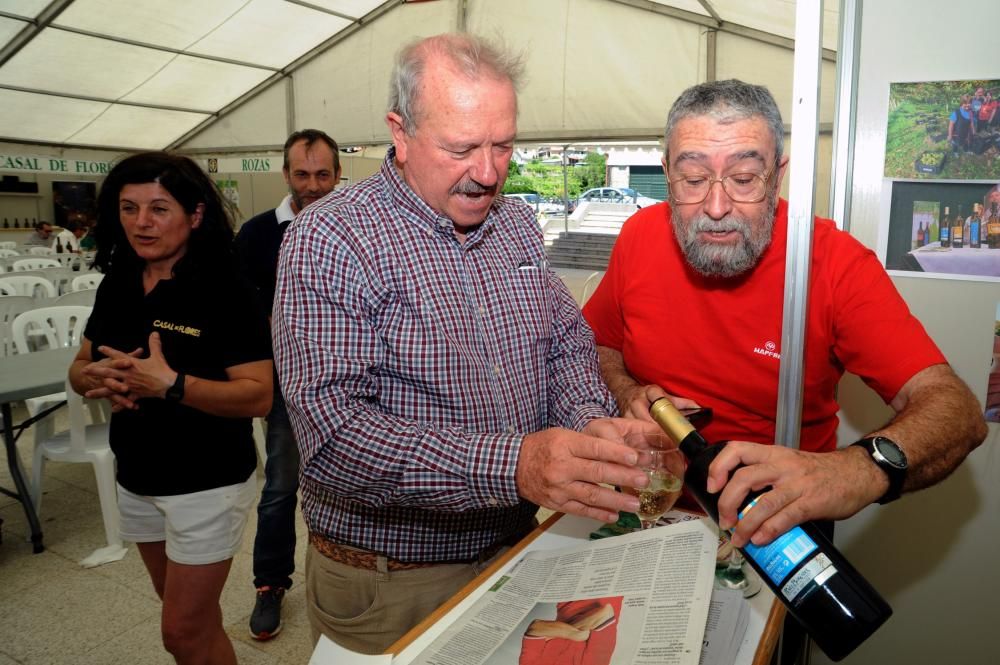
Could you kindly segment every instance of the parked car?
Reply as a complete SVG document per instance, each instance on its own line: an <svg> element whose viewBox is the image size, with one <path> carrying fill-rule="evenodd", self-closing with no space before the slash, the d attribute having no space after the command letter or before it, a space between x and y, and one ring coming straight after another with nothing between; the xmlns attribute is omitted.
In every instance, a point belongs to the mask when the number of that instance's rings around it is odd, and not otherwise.
<svg viewBox="0 0 1000 665"><path fill-rule="evenodd" d="M577 198L577 205L586 202L602 202L632 204L636 205L640 208L663 202L662 201L641 195L635 190L631 188L601 187L587 190Z"/></svg>
<svg viewBox="0 0 1000 665"><path fill-rule="evenodd" d="M536 193L532 193L520 193L504 194L505 197L510 198L516 198L521 200L528 204L537 213L539 212L541 201L541 197Z"/></svg>

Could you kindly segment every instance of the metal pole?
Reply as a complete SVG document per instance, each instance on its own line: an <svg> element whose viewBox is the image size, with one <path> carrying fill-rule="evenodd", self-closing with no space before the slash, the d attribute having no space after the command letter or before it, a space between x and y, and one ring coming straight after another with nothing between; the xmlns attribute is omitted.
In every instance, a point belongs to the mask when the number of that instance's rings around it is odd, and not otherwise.
<svg viewBox="0 0 1000 665"><path fill-rule="evenodd" d="M562 160L564 189L564 230L567 235L569 231L568 216L569 218L568 193L568 153L569 145L564 145L563 148Z"/></svg>
<svg viewBox="0 0 1000 665"><path fill-rule="evenodd" d="M852 191L857 93L856 89L859 63L858 51L860 42L860 21L862 0L840 0L840 20L838 44L837 77L833 139L833 156L829 207L832 218L842 230L849 230Z"/></svg>
<svg viewBox="0 0 1000 665"><path fill-rule="evenodd" d="M803 383L803 354L809 280L814 207L813 195L816 166L816 149L822 22L822 1L805 1L796 3L796 13L792 113L791 125L796 129L791 150L786 265L780 368L775 436L777 444L797 448L800 432Z"/></svg>
<svg viewBox="0 0 1000 665"><path fill-rule="evenodd" d="M821 0L804 0L796 3L795 45L793 59L793 93L791 126L796 130L791 149L787 240L781 349L776 420L775 444L798 449L799 443L803 389L803 362L814 212L814 192L818 119L818 106L823 12ZM809 642L806 637L795 662L799 662L799 655L808 661ZM784 640L782 635L778 647L778 664L783 662Z"/></svg>

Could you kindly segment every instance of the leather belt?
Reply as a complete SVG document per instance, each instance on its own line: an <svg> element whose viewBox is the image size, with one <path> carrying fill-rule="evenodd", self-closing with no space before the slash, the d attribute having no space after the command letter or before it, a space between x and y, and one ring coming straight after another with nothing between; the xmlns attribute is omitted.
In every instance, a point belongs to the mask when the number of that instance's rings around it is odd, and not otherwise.
<svg viewBox="0 0 1000 665"><path fill-rule="evenodd" d="M346 546L336 543L317 533L309 532L309 538L310 542L320 554L333 561L359 569L370 570L377 570L378 553ZM516 535L495 543L484 549L478 556L464 560L459 560L424 562L405 562L387 557L387 568L391 571L408 570L426 568L441 565L465 564L487 561L498 553L502 548L512 545L526 534L518 533Z"/></svg>

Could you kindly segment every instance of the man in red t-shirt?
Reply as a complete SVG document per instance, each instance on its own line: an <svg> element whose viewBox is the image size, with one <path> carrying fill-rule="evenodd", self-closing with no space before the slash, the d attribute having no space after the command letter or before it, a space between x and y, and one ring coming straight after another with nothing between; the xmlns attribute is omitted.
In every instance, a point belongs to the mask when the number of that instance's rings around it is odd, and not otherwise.
<svg viewBox="0 0 1000 665"><path fill-rule="evenodd" d="M988 433L978 403L907 308L873 253L827 220L815 220L806 330L801 449L769 445L774 442L786 248L787 204L777 196L789 160L783 154L783 124L773 97L765 88L734 81L703 83L684 92L668 114L664 162L671 202L638 211L623 227L604 279L583 310L597 337L602 372L623 414L648 420L651 401L667 394L679 407L700 404L714 408L715 420L704 432L710 440L733 440L711 465L709 491L718 491L721 526L736 526L736 509L751 489L771 488L737 526L732 542L765 544L804 520L847 518L874 501L885 502L945 478ZM897 412L894 419L855 445L836 451L836 385L845 370L858 374Z"/></svg>

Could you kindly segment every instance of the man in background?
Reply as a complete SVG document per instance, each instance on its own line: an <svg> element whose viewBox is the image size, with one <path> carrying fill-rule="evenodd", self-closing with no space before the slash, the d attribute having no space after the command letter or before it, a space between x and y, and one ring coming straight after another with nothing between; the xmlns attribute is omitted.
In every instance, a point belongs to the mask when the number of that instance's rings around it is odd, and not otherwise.
<svg viewBox="0 0 1000 665"><path fill-rule="evenodd" d="M52 225L48 222L44 221L39 221L35 226L34 230L22 244L26 246L40 246L49 247L52 243L51 237L53 229Z"/></svg>
<svg viewBox="0 0 1000 665"><path fill-rule="evenodd" d="M281 630L281 606L285 592L292 585L291 575L294 570L296 492L298 488L299 456L294 434L289 424L286 407L276 374L272 409L267 418L265 480L258 506L258 523L253 555L254 584L257 590L256 604L250 619L250 633L256 640L268 640ZM270 317L273 304L279 251L284 233L290 222L307 206L329 194L340 180L341 171L338 146L332 138L320 130L308 129L290 134L284 146L283 174L289 191L278 207L256 216L242 226L236 238L236 247L245 273L257 290L261 305Z"/></svg>
<svg viewBox="0 0 1000 665"><path fill-rule="evenodd" d="M77 221L69 220L65 223L62 231L55 236L55 239L50 241L52 247L56 252L79 253L80 249L79 240L86 234L87 230L86 226Z"/></svg>
<svg viewBox="0 0 1000 665"><path fill-rule="evenodd" d="M394 141L378 173L311 206L289 228L280 258L273 325L277 365L301 453L303 512L311 536L306 559L307 609L315 640L322 633L348 649L379 654L480 572L500 552L533 528L538 505L609 521L638 507L637 499L601 484L644 487L649 481L636 466L637 452L620 442L626 430L654 431L654 424L608 418L616 407L600 376L592 336L566 287L548 266L539 226L527 205L501 197L516 134L516 84L521 68L519 59L470 34L431 37L402 49L392 75L387 120Z"/></svg>

